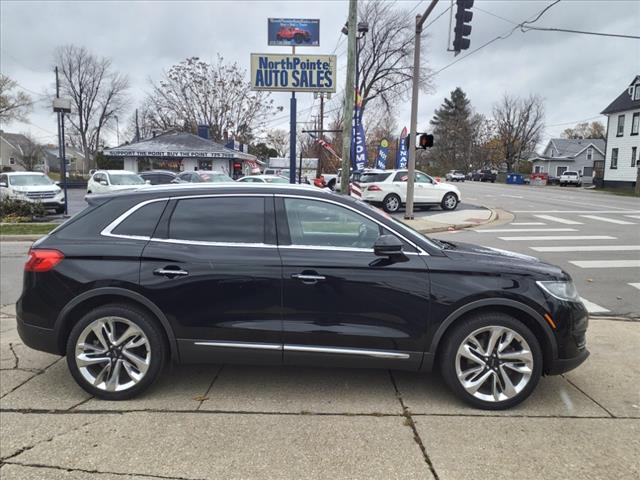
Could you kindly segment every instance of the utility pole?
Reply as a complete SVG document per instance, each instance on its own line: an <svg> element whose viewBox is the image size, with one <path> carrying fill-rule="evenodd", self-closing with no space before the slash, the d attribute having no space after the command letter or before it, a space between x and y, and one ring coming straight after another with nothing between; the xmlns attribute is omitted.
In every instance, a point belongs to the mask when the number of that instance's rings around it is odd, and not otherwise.
<svg viewBox="0 0 640 480"><path fill-rule="evenodd" d="M405 219L413 219L415 167L416 157L417 114L419 95L419 85L421 36L423 24L437 4L439 0L432 0L423 15L416 15L414 58L412 88L411 120L409 135L409 158L407 188L407 197L406 204Z"/></svg>
<svg viewBox="0 0 640 480"><path fill-rule="evenodd" d="M60 110L58 112L58 133L59 147L60 167L61 179L64 195L65 204L64 205L64 217L68 216L68 201L67 188L66 165L65 133L64 128L64 111ZM60 88L59 84L58 67L55 67L56 87L56 98L59 99L59 92Z"/></svg>
<svg viewBox="0 0 640 480"><path fill-rule="evenodd" d="M349 182L351 165L350 160L352 125L353 120L354 100L355 65L356 49L357 17L357 0L350 0L349 5L348 28L348 45L347 74L344 104L344 113L342 157L341 188L342 195L350 195L350 186Z"/></svg>
<svg viewBox="0 0 640 480"><path fill-rule="evenodd" d="M136 109L135 112L135 125L136 127L135 132L136 138L136 142L139 142L140 140L140 134L138 118L138 109Z"/></svg>
<svg viewBox="0 0 640 480"><path fill-rule="evenodd" d="M322 140L324 139L323 134L324 126L323 128L324 122L324 92L320 92L320 109L319 128L320 132L319 133L320 139ZM320 145L319 151L318 162L318 169L317 173L320 174L324 173L324 164L323 160L324 148Z"/></svg>

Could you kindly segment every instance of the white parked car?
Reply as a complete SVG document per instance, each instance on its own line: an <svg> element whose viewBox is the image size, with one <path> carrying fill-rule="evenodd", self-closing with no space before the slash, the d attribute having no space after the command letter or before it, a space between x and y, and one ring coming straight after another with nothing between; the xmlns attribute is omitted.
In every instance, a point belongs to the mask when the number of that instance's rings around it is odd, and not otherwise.
<svg viewBox="0 0 640 480"><path fill-rule="evenodd" d="M578 187L582 185L581 177L579 173L575 171L565 171L559 178L559 182L560 186L573 185Z"/></svg>
<svg viewBox="0 0 640 480"><path fill-rule="evenodd" d="M406 203L408 170L377 170L363 173L358 180L363 200L375 205L381 206L386 212L391 213L397 212ZM416 170L414 188L414 205L421 206L429 206L438 205L444 210L454 210L462 200L460 192L456 186L445 183L440 183L425 173Z"/></svg>
<svg viewBox="0 0 640 480"><path fill-rule="evenodd" d="M462 171L456 170L452 170L447 173L445 177L447 181L455 181L459 182L460 181L464 182L466 178L466 176Z"/></svg>
<svg viewBox="0 0 640 480"><path fill-rule="evenodd" d="M250 176L245 176L237 180L238 182L245 183L289 183L288 179L278 175L248 175Z"/></svg>
<svg viewBox="0 0 640 480"><path fill-rule="evenodd" d="M138 175L132 171L120 170L98 170L93 173L88 182L87 187L87 194L98 193L108 193L120 190L128 190L143 187L149 184Z"/></svg>
<svg viewBox="0 0 640 480"><path fill-rule="evenodd" d="M40 202L48 209L53 209L59 214L64 212L64 205L65 201L62 189L47 176L40 172L5 172L0 175L0 196L20 200L31 202Z"/></svg>

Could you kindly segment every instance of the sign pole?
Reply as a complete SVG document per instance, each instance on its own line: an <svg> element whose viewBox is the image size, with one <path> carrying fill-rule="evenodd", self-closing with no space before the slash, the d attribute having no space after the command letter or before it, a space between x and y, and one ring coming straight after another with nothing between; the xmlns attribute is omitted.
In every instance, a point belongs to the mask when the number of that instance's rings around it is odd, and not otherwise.
<svg viewBox="0 0 640 480"><path fill-rule="evenodd" d="M353 124L354 96L356 44L357 16L357 0L350 0L349 5L348 28L347 67L344 107L343 132L342 159L341 184L341 194L350 196L351 152L351 141Z"/></svg>
<svg viewBox="0 0 640 480"><path fill-rule="evenodd" d="M297 103L295 95L295 91L292 91L290 102L290 173L290 183L295 185L296 181L296 132L297 126L296 122L297 118ZM292 55L295 55L295 46L292 46Z"/></svg>

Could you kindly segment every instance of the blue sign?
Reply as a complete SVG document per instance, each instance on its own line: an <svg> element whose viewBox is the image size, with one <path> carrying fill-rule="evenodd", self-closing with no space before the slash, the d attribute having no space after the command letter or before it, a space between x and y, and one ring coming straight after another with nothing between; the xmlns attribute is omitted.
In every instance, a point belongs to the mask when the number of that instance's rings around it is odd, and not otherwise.
<svg viewBox="0 0 640 480"><path fill-rule="evenodd" d="M407 136L407 128L405 127L402 131L400 136L399 145L397 152L396 163L396 169L406 169L408 164L408 151L405 140Z"/></svg>
<svg viewBox="0 0 640 480"><path fill-rule="evenodd" d="M357 171L364 169L367 164L367 154L365 133L361 119L361 112L362 98L356 90L356 102L353 119L351 141L351 154L352 168ZM357 123L357 129L356 126L356 119Z"/></svg>
<svg viewBox="0 0 640 480"><path fill-rule="evenodd" d="M387 139L382 139L379 146L378 151L376 162L376 168L382 170L386 169L389 146Z"/></svg>
<svg viewBox="0 0 640 480"><path fill-rule="evenodd" d="M319 46L319 19L288 19L268 18L268 45L273 46Z"/></svg>
<svg viewBox="0 0 640 480"><path fill-rule="evenodd" d="M336 93L336 55L309 55L257 54L251 53L251 81L253 90L329 92Z"/></svg>

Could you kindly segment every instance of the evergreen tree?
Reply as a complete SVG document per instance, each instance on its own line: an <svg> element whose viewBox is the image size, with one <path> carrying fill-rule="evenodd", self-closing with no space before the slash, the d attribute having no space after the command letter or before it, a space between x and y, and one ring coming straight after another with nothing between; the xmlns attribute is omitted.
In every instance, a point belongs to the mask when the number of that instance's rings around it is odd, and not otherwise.
<svg viewBox="0 0 640 480"><path fill-rule="evenodd" d="M469 158L471 146L475 130L473 110L469 99L461 88L457 87L436 111L431 123L435 139L432 153L434 162L441 168L466 170L472 159Z"/></svg>

